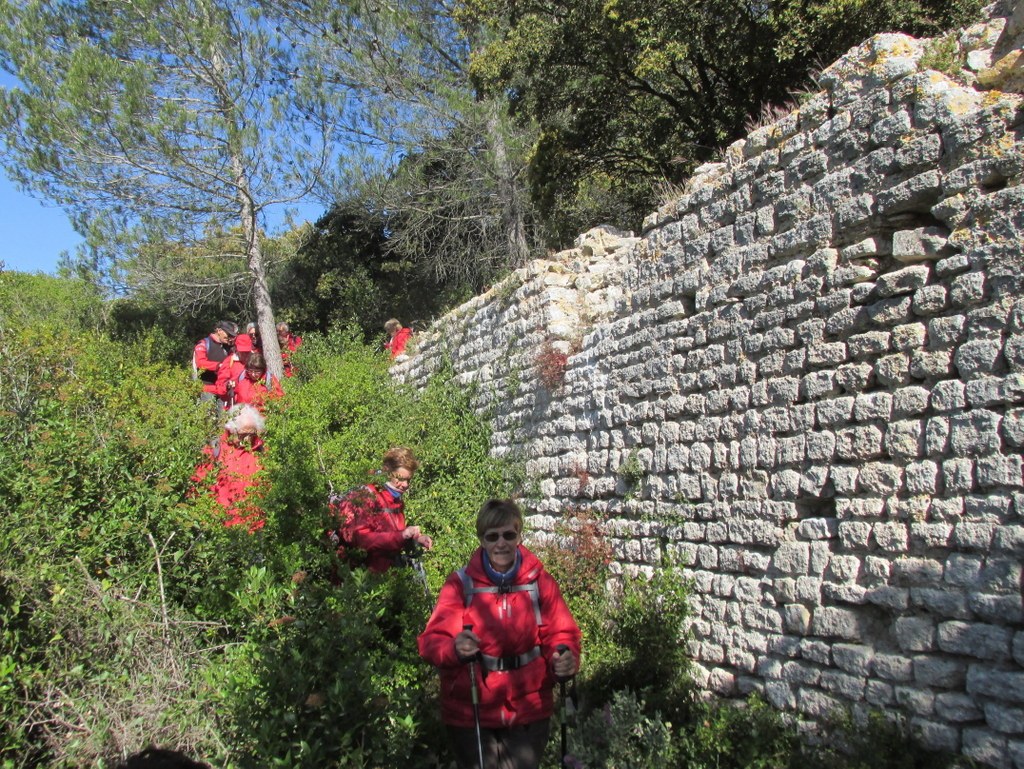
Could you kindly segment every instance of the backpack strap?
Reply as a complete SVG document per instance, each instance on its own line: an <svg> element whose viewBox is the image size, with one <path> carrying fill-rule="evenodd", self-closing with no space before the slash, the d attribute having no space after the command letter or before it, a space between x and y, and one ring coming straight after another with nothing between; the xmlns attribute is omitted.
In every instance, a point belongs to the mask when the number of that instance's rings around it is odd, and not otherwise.
<svg viewBox="0 0 1024 769"><path fill-rule="evenodd" d="M533 605L535 619L539 627L542 623L537 579L525 584L503 587L492 586L482 587L476 587L464 567L457 570L463 589L465 609L469 607L473 596L480 593L493 594L506 594L516 592L529 592ZM502 657L496 657L484 654L479 655L485 671L507 671L519 669L541 656L541 645L536 645L531 649L521 654Z"/></svg>
<svg viewBox="0 0 1024 769"><path fill-rule="evenodd" d="M480 593L495 594L500 594L518 592L529 592L533 604L535 619L538 626L543 625L542 620L539 596L539 590L536 579L524 584L505 587L490 586L486 587L476 587L472 579L467 573L465 567L457 569L463 588L465 608L469 608L473 595Z"/></svg>

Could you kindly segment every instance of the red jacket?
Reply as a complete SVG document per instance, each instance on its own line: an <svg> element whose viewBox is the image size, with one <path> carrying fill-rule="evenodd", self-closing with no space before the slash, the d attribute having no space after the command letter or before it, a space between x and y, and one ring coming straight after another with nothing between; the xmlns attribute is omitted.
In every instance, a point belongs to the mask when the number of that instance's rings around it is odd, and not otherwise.
<svg viewBox="0 0 1024 769"><path fill-rule="evenodd" d="M401 553L406 541L402 533L406 527L403 500L394 498L386 488L369 484L350 491L343 499L331 503L331 509L339 518L340 540L338 550L339 558L348 556L351 563L351 549L366 551L365 565L371 572L384 572L392 566L396 557Z"/></svg>
<svg viewBox="0 0 1024 769"><path fill-rule="evenodd" d="M238 377L245 371L245 365L233 353L221 363L216 372L216 381L212 392L222 401L225 408L229 408L238 402L230 392L228 383L237 381Z"/></svg>
<svg viewBox="0 0 1024 769"><path fill-rule="evenodd" d="M385 344L384 348L390 351L392 359L403 353L410 337L413 332L411 328L403 327Z"/></svg>
<svg viewBox="0 0 1024 769"><path fill-rule="evenodd" d="M290 377L294 375L293 367L290 361L290 353L295 352L302 344L302 338L294 335L289 334L286 342L281 344L279 340L285 377Z"/></svg>
<svg viewBox="0 0 1024 769"><path fill-rule="evenodd" d="M251 449L234 445L229 442L229 433L224 431L215 448L209 445L203 447L204 460L196 469L192 479L196 484L205 481L211 472L215 471L216 475L210 488L214 497L224 510L225 517L224 526L248 525L251 532L264 526L264 514L258 505L262 486L256 477L261 469L259 453L262 449L262 441L256 438Z"/></svg>
<svg viewBox="0 0 1024 769"><path fill-rule="evenodd" d="M456 572L449 576L441 591L433 613L418 641L419 655L439 669L442 721L449 726L473 728L474 722L468 667L457 658L453 639L469 624L479 638L482 654L494 658L520 658L538 647L540 654L517 669L488 671L484 677L481 664L475 665L480 702L480 722L484 728L501 728L516 724L527 724L550 717L553 709L552 691L556 681L551 669L551 660L559 645L565 644L579 660L581 635L554 579L547 573L539 559L524 546L519 546L522 560L513 585L521 586L536 582L541 622L537 622L533 597L529 592L475 593L466 607L462 577ZM477 549L465 570L475 587L494 587L482 564L482 551Z"/></svg>
<svg viewBox="0 0 1024 769"><path fill-rule="evenodd" d="M203 391L214 393L218 369L222 361L231 356L230 347L221 344L208 336L202 339L194 346L193 365L196 374L203 382Z"/></svg>
<svg viewBox="0 0 1024 769"><path fill-rule="evenodd" d="M225 403L225 407L242 404L251 404L262 411L267 399L280 397L284 395L278 379L268 374L256 381L249 377L244 364L232 358L218 370L218 377L214 393ZM233 383L233 387L228 386Z"/></svg>

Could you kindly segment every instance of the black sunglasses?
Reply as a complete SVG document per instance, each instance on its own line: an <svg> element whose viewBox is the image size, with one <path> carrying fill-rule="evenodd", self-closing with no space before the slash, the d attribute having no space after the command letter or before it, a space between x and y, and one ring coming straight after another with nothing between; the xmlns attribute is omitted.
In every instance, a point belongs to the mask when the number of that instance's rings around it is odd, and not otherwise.
<svg viewBox="0 0 1024 769"><path fill-rule="evenodd" d="M504 532L489 532L483 535L484 540L489 543L496 543L500 537L507 541L515 541L519 536L519 532L512 532L506 531Z"/></svg>

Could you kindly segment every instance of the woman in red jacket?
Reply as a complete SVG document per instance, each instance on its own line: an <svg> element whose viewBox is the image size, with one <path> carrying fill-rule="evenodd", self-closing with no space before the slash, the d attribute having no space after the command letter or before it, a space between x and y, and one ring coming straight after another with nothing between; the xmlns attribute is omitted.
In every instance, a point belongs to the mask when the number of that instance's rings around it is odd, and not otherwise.
<svg viewBox="0 0 1024 769"><path fill-rule="evenodd" d="M485 766L521 769L536 769L541 761L550 730L554 683L575 674L580 651L581 633L556 584L536 556L521 544L522 513L512 500L488 500L478 513L476 528L480 544L466 567L451 574L442 588L437 604L419 640L419 655L438 668L441 679L441 715L449 733L459 769L480 769L469 671L475 672L479 699L479 717Z"/></svg>
<svg viewBox="0 0 1024 769"><path fill-rule="evenodd" d="M210 491L223 510L225 526L247 525L251 533L265 526L264 514L258 503L265 488L259 479L265 420L251 404L235 407L218 442L203 448L204 459L195 470L192 480L197 483L210 483Z"/></svg>
<svg viewBox="0 0 1024 769"><path fill-rule="evenodd" d="M364 565L372 572L384 572L396 563L408 543L415 543L429 550L433 545L432 539L417 526L408 526L405 521L403 495L407 491L418 464L411 450L404 447L395 447L386 452L383 459L382 469L387 479L381 487L371 484L351 490L343 497L331 500L330 505L333 514L338 517L339 528L329 534L337 547L339 557L347 558L351 565ZM364 558L356 558L353 551L362 551Z"/></svg>

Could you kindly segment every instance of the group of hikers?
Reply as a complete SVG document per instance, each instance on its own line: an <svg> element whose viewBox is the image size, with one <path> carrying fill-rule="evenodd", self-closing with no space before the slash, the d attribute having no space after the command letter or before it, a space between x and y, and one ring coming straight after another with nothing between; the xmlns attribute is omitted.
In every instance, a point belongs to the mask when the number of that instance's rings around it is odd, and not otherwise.
<svg viewBox="0 0 1024 769"><path fill-rule="evenodd" d="M523 514L514 501L491 498L481 506L474 524L479 545L466 565L447 577L427 625L417 640L419 655L439 670L441 713L459 769L538 769L549 737L555 685L576 675L582 634L555 581L536 556L522 544ZM280 395L280 384L267 377L258 342L251 334L237 334L237 325L223 320L195 346L194 365L203 383L203 396L217 403L227 416L222 436L204 449L205 457L194 477L197 482L211 482L212 493L225 512L225 525L247 525L252 532L263 526L263 514L253 502L265 421L262 411L266 401ZM387 450L373 481L327 499L331 523L324 539L342 563L380 573L394 567L411 565L413 551L434 549L435 540L418 526L406 523L404 500L420 463L409 448L399 446ZM394 319L384 326L390 337L384 348L394 359L403 354L411 332ZM295 351L303 343L282 323L277 328L282 353Z"/></svg>

